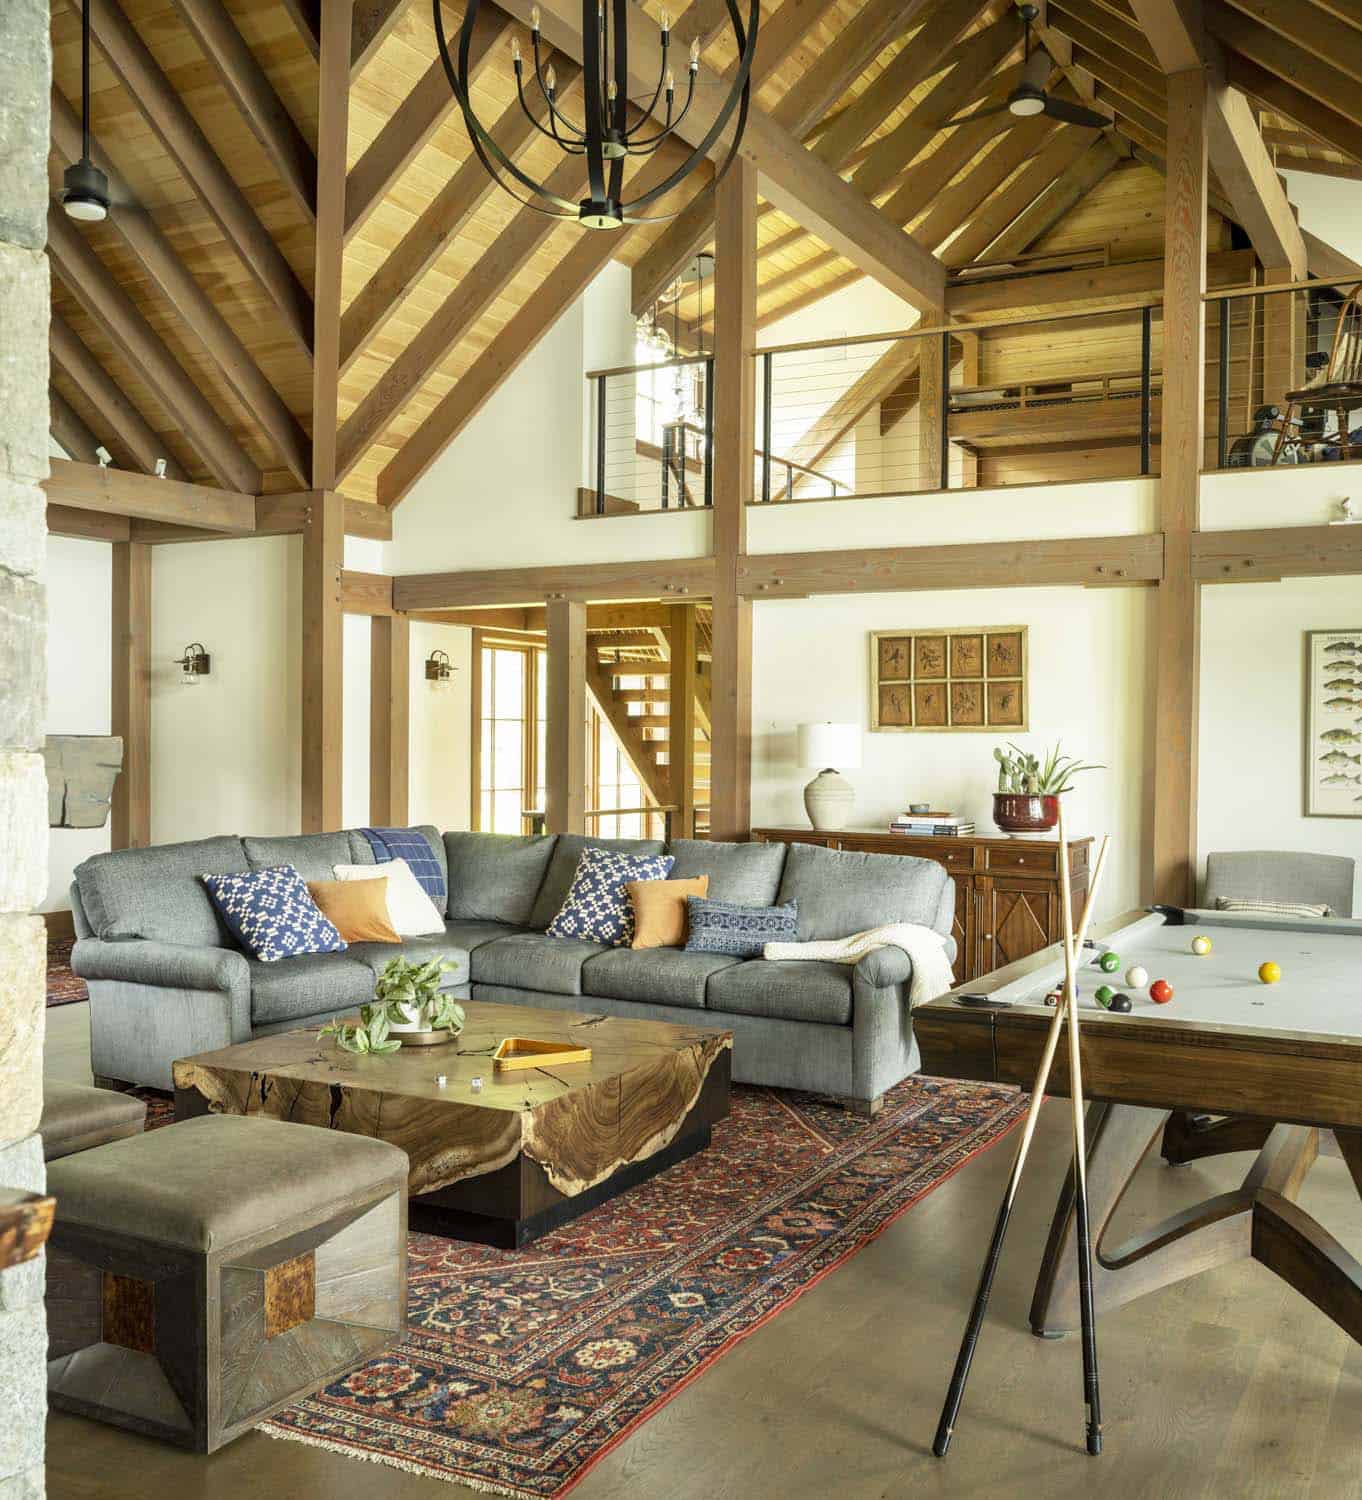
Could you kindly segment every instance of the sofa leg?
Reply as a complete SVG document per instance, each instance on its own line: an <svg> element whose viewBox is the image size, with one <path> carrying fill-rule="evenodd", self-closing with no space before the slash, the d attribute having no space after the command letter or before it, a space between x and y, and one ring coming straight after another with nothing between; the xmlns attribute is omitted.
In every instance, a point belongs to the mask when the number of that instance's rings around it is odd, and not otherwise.
<svg viewBox="0 0 1362 1500"><path fill-rule="evenodd" d="M834 1100L848 1112L867 1119L874 1118L882 1109L884 1102L884 1094L869 1100L839 1096Z"/></svg>
<svg viewBox="0 0 1362 1500"><path fill-rule="evenodd" d="M132 1092L136 1085L128 1081L101 1075L93 1075L93 1085L98 1088L121 1092Z"/></svg>

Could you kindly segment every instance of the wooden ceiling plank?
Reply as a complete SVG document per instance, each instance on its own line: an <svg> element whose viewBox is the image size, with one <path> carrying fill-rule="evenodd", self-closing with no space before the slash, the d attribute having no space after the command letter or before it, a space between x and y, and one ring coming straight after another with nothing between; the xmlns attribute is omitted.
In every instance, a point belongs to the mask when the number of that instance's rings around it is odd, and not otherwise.
<svg viewBox="0 0 1362 1500"><path fill-rule="evenodd" d="M990 260L1004 260L1011 256L1023 254L1057 224L1111 171L1121 162L1129 159L1130 148L1118 139L1113 141L1110 133L1101 133L1076 160L1069 163L1052 184L998 234L992 243L984 246Z"/></svg>
<svg viewBox="0 0 1362 1500"><path fill-rule="evenodd" d="M91 32L120 82L218 226L229 246L272 300L290 336L310 357L313 325L311 300L287 261L160 67L115 0L87 0Z"/></svg>
<svg viewBox="0 0 1362 1500"><path fill-rule="evenodd" d="M339 483L339 406L341 310L346 199L346 171L352 71L351 62L356 12L354 0L325 0L321 21L319 84L317 216L314 271L315 311L312 417L312 485L315 490L330 491ZM372 18L373 6L363 6L364 13Z"/></svg>
<svg viewBox="0 0 1362 1500"><path fill-rule="evenodd" d="M1278 150L1273 156L1277 170L1297 171L1341 180L1362 181L1362 166L1336 160L1294 155Z"/></svg>
<svg viewBox="0 0 1362 1500"><path fill-rule="evenodd" d="M1112 63L1108 57L1092 53L1080 44L1074 46L1074 56L1077 62L1093 79L1095 85L1101 85L1141 108L1150 116L1157 119L1166 119L1167 103L1165 90L1152 88L1146 81L1151 75L1139 78Z"/></svg>
<svg viewBox="0 0 1362 1500"><path fill-rule="evenodd" d="M119 385L102 367L87 347L59 314L53 311L49 332L49 340L52 359L61 372L96 410L107 425L107 432L96 432L97 439L119 456L120 448L126 449L147 474L153 473L158 458L165 457L168 477L185 479L185 470L166 449L165 441L147 422Z"/></svg>
<svg viewBox="0 0 1362 1500"><path fill-rule="evenodd" d="M91 464L97 463L98 441L86 423L55 387L49 386L49 413L51 433L70 459Z"/></svg>
<svg viewBox="0 0 1362 1500"><path fill-rule="evenodd" d="M341 321L341 369L344 374L419 281L449 247L463 227L499 189L475 154L464 161L347 307ZM502 149L513 158L538 135L518 101L510 102L490 132ZM560 59L557 65L560 78L559 101L564 102L576 97L581 68L571 59ZM548 107L531 92L528 100L534 118L542 123Z"/></svg>
<svg viewBox="0 0 1362 1500"><path fill-rule="evenodd" d="M55 458L51 460L51 474L42 484L49 502L110 514L190 525L211 531L249 533L255 529L255 496L85 463Z"/></svg>
<svg viewBox="0 0 1362 1500"><path fill-rule="evenodd" d="M937 306L944 294L944 274L939 263L880 214L870 201L804 148L800 140L758 108L750 109L741 152L756 164L763 177L763 195L888 288L915 306ZM570 0L541 0L540 8L546 38L579 59L581 55L580 15L574 13ZM703 138L705 127L699 121L713 119L726 95L725 85L701 69L694 91L699 116L693 125L688 117L678 131L693 143ZM639 88L649 88L661 65L658 47L644 34L631 41L631 56ZM710 153L720 161L727 152L733 126L732 121ZM507 8L518 17L531 8L525 0L508 0Z"/></svg>
<svg viewBox="0 0 1362 1500"><path fill-rule="evenodd" d="M457 105L441 60L437 57L347 174L345 235L348 240L359 228ZM470 78L475 81L510 28L512 22L495 4L481 4L470 49Z"/></svg>
<svg viewBox="0 0 1362 1500"><path fill-rule="evenodd" d="M351 57L350 68L351 80L361 72L402 16L410 0L355 0L351 30ZM323 20L326 7L334 0L322 0Z"/></svg>
<svg viewBox="0 0 1362 1500"><path fill-rule="evenodd" d="M242 449L221 416L174 357L134 303L60 208L48 207L48 250L66 289L131 362L177 420L184 435L220 483L234 490L256 493L262 488L260 470Z"/></svg>
<svg viewBox="0 0 1362 1500"><path fill-rule="evenodd" d="M923 244L938 252L944 244L1016 170L1040 150L1057 132L1053 122L1042 114L1018 123L962 178L937 197L928 216L916 229L916 235Z"/></svg>
<svg viewBox="0 0 1362 1500"><path fill-rule="evenodd" d="M108 155L93 138L90 146L94 163L106 173L115 205L108 220L142 264L153 284L175 309L185 326L202 344L282 462L300 483L307 483L310 471L309 441L297 419L265 377L213 299L205 293L148 213L134 201L131 190ZM54 83L50 102L53 149L67 162L78 161L82 147L81 122Z"/></svg>
<svg viewBox="0 0 1362 1500"><path fill-rule="evenodd" d="M320 17L321 0L280 0L311 55L316 60L319 55Z"/></svg>
<svg viewBox="0 0 1362 1500"><path fill-rule="evenodd" d="M311 220L316 218L316 157L221 0L173 0L178 13L218 75L251 130L270 159L293 198Z"/></svg>

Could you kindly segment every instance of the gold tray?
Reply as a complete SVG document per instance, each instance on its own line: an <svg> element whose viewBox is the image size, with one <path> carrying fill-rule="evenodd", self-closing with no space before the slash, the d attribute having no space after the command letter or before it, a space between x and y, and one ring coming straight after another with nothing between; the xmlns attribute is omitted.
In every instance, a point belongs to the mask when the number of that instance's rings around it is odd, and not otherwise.
<svg viewBox="0 0 1362 1500"><path fill-rule="evenodd" d="M504 1070L533 1068L548 1065L589 1062L592 1057L591 1049L574 1047L561 1042L518 1037L507 1037L500 1042L492 1055L495 1068Z"/></svg>

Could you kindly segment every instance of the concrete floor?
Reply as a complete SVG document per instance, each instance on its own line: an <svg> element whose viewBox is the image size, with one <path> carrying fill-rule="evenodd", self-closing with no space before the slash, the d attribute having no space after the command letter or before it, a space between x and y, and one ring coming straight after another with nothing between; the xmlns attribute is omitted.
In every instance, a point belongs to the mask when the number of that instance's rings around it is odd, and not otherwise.
<svg viewBox="0 0 1362 1500"><path fill-rule="evenodd" d="M983 1155L890 1227L879 1239L711 1368L608 1457L575 1491L574 1500L873 1500L906 1495L1150 1500L1362 1500L1362 1349L1270 1273L1252 1262L1209 1272L1108 1315L1098 1325L1106 1442L1099 1460L1084 1454L1079 1353L1076 1340L1040 1341L1027 1332L1025 1318L1050 1211L1068 1159L1066 1104L1044 1111L951 1455L943 1464L929 1455L931 1437L1011 1155L1008 1144ZM246 1500L283 1495L348 1500L457 1499L473 1491L253 1433L207 1460L55 1412L49 1426L48 1495L121 1500L173 1494L177 1500ZM1249 1158L1236 1156L1174 1170L1148 1161L1133 1186L1121 1221L1163 1213L1235 1185ZM1362 1208L1340 1159L1321 1159L1300 1200L1356 1252L1362 1249ZM86 1008L71 1005L49 1012L48 1069L52 1076L89 1081Z"/></svg>

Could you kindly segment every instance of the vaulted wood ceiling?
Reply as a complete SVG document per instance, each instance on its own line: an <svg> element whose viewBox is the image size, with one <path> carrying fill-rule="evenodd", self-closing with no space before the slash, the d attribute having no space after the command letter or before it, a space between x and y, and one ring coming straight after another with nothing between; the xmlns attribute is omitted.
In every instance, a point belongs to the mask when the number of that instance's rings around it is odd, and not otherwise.
<svg viewBox="0 0 1362 1500"><path fill-rule="evenodd" d="M74 456L88 460L102 441L122 466L148 472L162 455L171 474L252 493L305 489L316 479L313 416L319 383L312 347L335 294L317 281L319 220L327 244L340 182L317 165L339 154L319 142L319 43L315 0L93 0L92 120L97 159L110 173L116 204L108 223L77 226L53 211L53 430ZM1105 132L1003 116L943 131L945 119L1006 93L1021 62L1021 29L1012 0L784 0L763 10L750 149L784 155L760 219L759 322L765 325L868 273L926 303L923 249L951 270L1022 254L1099 195L1121 212L1109 179L1160 167L1167 104L1158 51L1127 0L1048 0L1040 32L1056 65L1051 85L1112 115ZM527 212L486 179L439 67L427 0L357 0L351 49L343 236L333 236L340 267L339 361L320 339L318 365L338 364L338 486L350 497L396 504L612 255L632 267L635 310L646 308L713 231L708 196L686 206L699 183L676 190L677 220L606 236ZM1362 177L1362 12L1349 0L1204 0L1204 18L1230 84L1248 97L1275 165L1351 179ZM484 4L475 103L533 175L563 174L559 150L531 133L514 105L508 41L529 5L507 0L508 12ZM79 148L80 20L78 0L54 0L53 187ZM701 37L705 72L718 77L733 62L721 3L697 0L674 23L679 38ZM326 95L327 121L345 120L342 65ZM570 54L558 57L565 92L578 73Z"/></svg>

